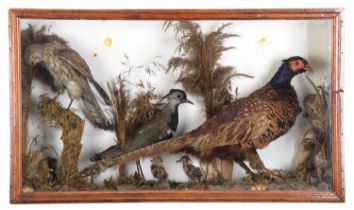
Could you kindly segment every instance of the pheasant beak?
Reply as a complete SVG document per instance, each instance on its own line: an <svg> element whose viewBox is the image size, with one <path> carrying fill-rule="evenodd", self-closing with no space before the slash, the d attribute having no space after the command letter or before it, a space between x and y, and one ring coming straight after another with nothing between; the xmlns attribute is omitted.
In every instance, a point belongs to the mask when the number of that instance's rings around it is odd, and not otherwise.
<svg viewBox="0 0 354 210"><path fill-rule="evenodd" d="M304 69L306 72L310 72L313 73L314 72L312 68L309 64L306 64L304 68Z"/></svg>
<svg viewBox="0 0 354 210"><path fill-rule="evenodd" d="M180 159L175 162L179 163L181 162L181 159Z"/></svg>
<svg viewBox="0 0 354 210"><path fill-rule="evenodd" d="M194 103L188 99L184 99L186 100L183 102L188 103L189 103L193 105L194 105Z"/></svg>

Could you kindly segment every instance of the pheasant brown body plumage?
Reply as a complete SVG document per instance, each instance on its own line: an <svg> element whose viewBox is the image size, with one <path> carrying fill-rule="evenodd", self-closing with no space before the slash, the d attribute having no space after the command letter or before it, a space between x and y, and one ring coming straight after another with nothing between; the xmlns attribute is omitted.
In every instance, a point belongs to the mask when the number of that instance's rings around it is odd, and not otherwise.
<svg viewBox="0 0 354 210"><path fill-rule="evenodd" d="M128 153L123 152L116 162L123 163L130 161L142 156L146 156L158 154L164 152L171 152L183 149L202 158L207 158L216 156L222 159L232 159L239 163L243 163L244 160L248 160L251 167L255 169L259 172L267 171L256 150L265 147L278 138L286 133L294 125L296 118L300 111L297 95L291 84L291 79L298 74L306 71L311 70L306 60L296 56L283 61L282 65L272 79L263 87L255 91L247 97L235 101L221 109L220 111L195 130L181 137L154 144ZM247 166L242 166L247 171Z"/></svg>
<svg viewBox="0 0 354 210"><path fill-rule="evenodd" d="M191 133L191 137L198 138L189 146L201 152L213 150L216 147L238 144L244 149L253 148L263 148L280 136L286 133L290 127L294 124L296 117L300 110L297 99L296 93L292 86L286 87L274 87L268 84L266 86L256 91L247 97L236 101L227 106L196 130Z"/></svg>

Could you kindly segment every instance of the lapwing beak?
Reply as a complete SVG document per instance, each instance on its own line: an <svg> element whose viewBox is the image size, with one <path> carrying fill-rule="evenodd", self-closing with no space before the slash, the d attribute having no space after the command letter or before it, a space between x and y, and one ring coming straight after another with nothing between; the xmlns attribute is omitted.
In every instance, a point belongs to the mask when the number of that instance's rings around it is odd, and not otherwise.
<svg viewBox="0 0 354 210"><path fill-rule="evenodd" d="M156 103L161 103L165 98L169 96L169 94L168 94L164 96Z"/></svg>
<svg viewBox="0 0 354 210"><path fill-rule="evenodd" d="M184 103L189 103L193 105L194 105L194 103L188 99L185 99Z"/></svg>

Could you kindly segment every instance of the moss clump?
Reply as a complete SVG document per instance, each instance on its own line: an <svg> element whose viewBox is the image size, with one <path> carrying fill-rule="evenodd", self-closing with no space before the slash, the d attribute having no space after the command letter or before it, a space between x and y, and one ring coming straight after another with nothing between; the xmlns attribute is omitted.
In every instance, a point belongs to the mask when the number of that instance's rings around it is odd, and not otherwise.
<svg viewBox="0 0 354 210"><path fill-rule="evenodd" d="M53 188L53 184L50 177L53 169L50 168L47 159L41 151L30 151L28 154L24 155L22 165L23 163L23 184L24 188L35 190L33 189L40 190L50 190Z"/></svg>
<svg viewBox="0 0 354 210"><path fill-rule="evenodd" d="M78 178L73 179L72 176L78 172L78 162L82 146L81 143L82 133L83 135L84 122L81 118L71 111L63 108L61 104L51 99L44 95L40 95L40 101L38 106L41 117L45 120L50 122L54 122L56 126L61 127L63 130L61 138L64 145L57 168L57 175L58 177L57 184L71 188L81 188L87 185L86 179Z"/></svg>
<svg viewBox="0 0 354 210"><path fill-rule="evenodd" d="M120 176L115 179L111 177L107 179L104 180L104 184L103 188L106 189L110 190L129 189L153 189L155 184L155 181L148 181L136 173L135 174L127 177L128 176Z"/></svg>

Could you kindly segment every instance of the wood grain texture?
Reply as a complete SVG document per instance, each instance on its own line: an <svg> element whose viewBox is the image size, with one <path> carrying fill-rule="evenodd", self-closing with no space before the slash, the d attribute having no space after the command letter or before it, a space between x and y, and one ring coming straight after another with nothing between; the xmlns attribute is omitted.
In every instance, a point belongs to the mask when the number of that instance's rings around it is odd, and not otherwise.
<svg viewBox="0 0 354 210"><path fill-rule="evenodd" d="M83 10L24 9L9 9L10 60L10 97L11 157L11 175L10 198L11 203L41 203L74 202L116 202L149 201L277 201L282 202L286 201L295 202L343 202L345 198L344 191L344 175L342 153L343 130L342 126L343 102L343 77L341 40L342 36L342 22L341 9L255 9L234 10L230 9L210 10ZM22 161L23 139L26 133L27 114L23 108L24 98L21 89L21 64L20 19L30 19L78 19L101 20L261 20L272 19L277 20L282 19L286 20L311 19L325 19L333 21L332 35L333 39L332 46L332 105L331 109L332 119L332 147L333 177L334 181L333 192L303 191L239 191L167 190L95 191L65 192L22 192Z"/></svg>
<svg viewBox="0 0 354 210"><path fill-rule="evenodd" d="M21 88L21 53L20 34L19 21L16 13L9 12L9 19L10 23L9 27L10 53L10 121L11 143L11 157L10 198L11 202L18 202L21 197L22 175L22 148L23 150L22 140L23 138L22 133L24 125L22 123L22 110L21 103L22 99Z"/></svg>
<svg viewBox="0 0 354 210"><path fill-rule="evenodd" d="M113 10L78 10L30 9L11 9L11 12L15 13L19 18L44 19L78 19L101 20L218 20L227 19L231 20L234 19L251 20L274 19L314 19L333 18L337 17L341 10L339 9L254 9L227 9L205 10L192 9L182 10Z"/></svg>

